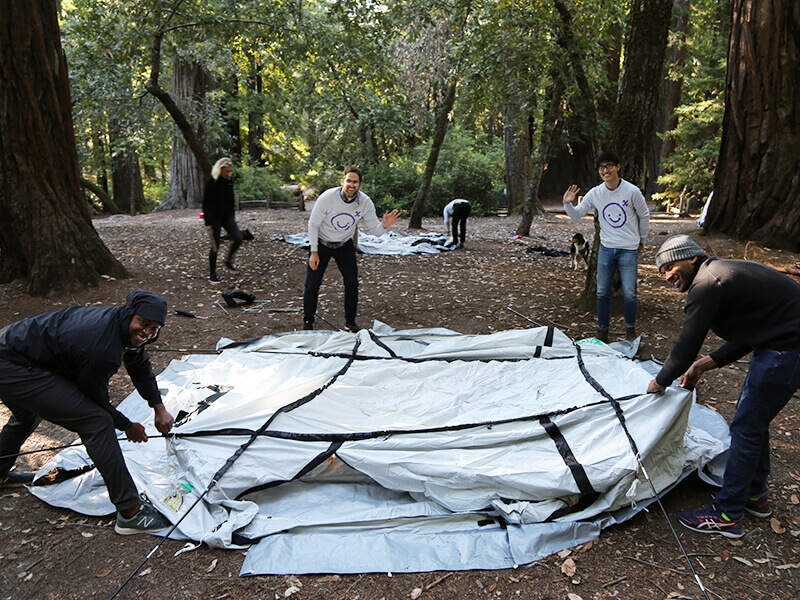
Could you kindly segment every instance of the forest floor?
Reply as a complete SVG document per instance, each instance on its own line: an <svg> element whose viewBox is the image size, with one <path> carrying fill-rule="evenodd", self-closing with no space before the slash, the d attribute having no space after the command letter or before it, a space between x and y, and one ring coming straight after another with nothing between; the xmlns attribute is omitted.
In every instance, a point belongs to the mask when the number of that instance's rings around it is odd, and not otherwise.
<svg viewBox="0 0 800 600"><path fill-rule="evenodd" d="M168 540L118 597L166 600L283 598L295 588L294 599L326 600L433 599L632 599L703 598L660 509L652 507L627 523L604 530L598 540L513 570L384 574L238 577L244 553L207 548L173 556L184 544ZM171 316L151 356L157 373L179 355L167 349L212 350L220 337L243 339L301 328L301 314L296 312L252 313L217 307L220 293L249 278L241 287L277 307L300 308L305 270L304 251L287 256L292 247L274 238L304 230L309 213L286 209L238 213L240 228L249 228L256 238L244 244L236 259L240 269L235 275L221 268L222 285L207 282L207 237L195 211L98 218L94 224L108 247L132 274L129 280L104 280L100 286L78 293L44 299L28 297L22 281L0 286L0 326L28 316L74 304L120 305L128 292L139 287L163 295L172 309L183 309L208 318L203 320ZM532 326L509 310L508 306L540 323L557 326L575 340L595 335L595 316L575 309L575 299L584 284L584 272L569 269L569 258L549 258L525 252L533 244L567 251L573 230L591 238L592 222L586 218L577 225L560 213L536 217L529 238L512 240L519 218L470 218L466 249L429 256L360 256L360 325L369 326L375 318L395 328L447 327L463 333L480 334ZM92 518L46 505L21 488L0 490L0 600L109 598L158 541L152 536L116 536L111 517ZM684 531L674 520L678 510L703 506L709 503L709 489L693 475L664 497L663 504L712 599L795 599L800 585L800 407L795 400L774 420L770 499L775 509L774 520L745 517L745 537L736 541ZM735 242L724 236L700 237L693 220L654 216L639 272L639 332L645 335L639 356L665 359L682 323L684 296L669 288L659 277L652 259L657 248L668 235L688 231L714 256L756 259L774 266L793 266L799 255ZM698 387L698 400L730 419L748 365L740 363L709 373ZM327 274L320 299L320 313L337 326L343 326L341 278L333 265ZM43 422L22 450L45 448L75 439L70 433ZM111 380L111 398L118 403L133 389L123 370ZM53 454L43 452L19 458L16 469L36 469ZM625 335L618 306L610 329L615 340ZM442 232L441 219L425 219L425 228ZM704 352L720 343L710 335ZM406 231L407 221L400 221L393 229ZM0 424L9 414L0 404Z"/></svg>

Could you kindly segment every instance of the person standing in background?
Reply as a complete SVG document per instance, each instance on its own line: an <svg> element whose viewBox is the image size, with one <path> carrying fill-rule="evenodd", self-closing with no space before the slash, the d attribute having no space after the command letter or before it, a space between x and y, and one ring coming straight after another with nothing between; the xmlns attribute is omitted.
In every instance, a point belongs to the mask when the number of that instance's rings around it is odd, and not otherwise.
<svg viewBox="0 0 800 600"><path fill-rule="evenodd" d="M203 197L203 218L211 243L209 254L209 282L214 283L219 283L216 271L217 258L221 236L221 228L225 229L232 239L224 264L231 272L236 270L233 260L234 255L243 241L243 236L235 220L235 201L233 184L231 177L233 166L229 158L220 158L213 166L211 176L205 185Z"/></svg>

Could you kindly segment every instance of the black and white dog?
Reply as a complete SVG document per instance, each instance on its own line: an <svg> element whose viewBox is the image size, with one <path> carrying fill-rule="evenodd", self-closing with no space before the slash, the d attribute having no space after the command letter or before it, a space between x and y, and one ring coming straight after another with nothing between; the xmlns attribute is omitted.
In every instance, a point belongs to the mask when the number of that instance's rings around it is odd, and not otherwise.
<svg viewBox="0 0 800 600"><path fill-rule="evenodd" d="M579 263L583 263L582 267L585 271L588 267L589 256L590 250L590 244L585 239L581 233L577 232L573 235L570 247L570 266L576 270L579 268Z"/></svg>

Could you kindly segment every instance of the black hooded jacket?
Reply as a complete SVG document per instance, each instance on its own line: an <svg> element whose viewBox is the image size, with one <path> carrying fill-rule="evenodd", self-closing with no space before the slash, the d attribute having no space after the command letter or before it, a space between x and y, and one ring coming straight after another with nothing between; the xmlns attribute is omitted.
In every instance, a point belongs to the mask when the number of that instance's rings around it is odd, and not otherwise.
<svg viewBox="0 0 800 600"><path fill-rule="evenodd" d="M164 324L167 312L166 302L154 293L136 289L127 296L125 305L120 307L99 307L75 306L23 319L0 330L0 357L16 364L48 370L74 382L80 390L110 414L117 429L124 431L131 427L131 421L109 403L108 382L123 362L139 394L152 406L162 402L147 352L143 347L131 348L129 330L131 318L135 315Z"/></svg>

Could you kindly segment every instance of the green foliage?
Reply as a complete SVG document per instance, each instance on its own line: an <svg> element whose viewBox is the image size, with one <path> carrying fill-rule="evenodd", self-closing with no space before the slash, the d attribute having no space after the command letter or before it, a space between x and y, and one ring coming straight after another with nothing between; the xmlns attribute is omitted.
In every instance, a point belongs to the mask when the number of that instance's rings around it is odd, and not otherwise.
<svg viewBox="0 0 800 600"><path fill-rule="evenodd" d="M719 153L724 105L724 95L729 23L728 11L724 4L711 0L695 0L690 5L689 25L685 42L686 57L683 66L674 66L670 71L670 78L682 81L682 103L676 110L678 121L677 127L663 136L675 141L675 149L664 163L665 173L657 182L664 187L664 192L653 197L668 201L683 195L698 200L705 199L713 189L713 180Z"/></svg>
<svg viewBox="0 0 800 600"><path fill-rule="evenodd" d="M476 141L470 132L453 131L446 140L441 152L436 173L433 178L426 202L425 216L440 216L445 205L456 198L464 198L472 202L474 214L478 216L492 212L497 209L498 195L497 190L503 186L503 144L497 139L486 142ZM379 214L395 208L409 211L417 195L427 156L427 148L418 148L407 156L380 165L373 171L364 174L364 190L374 201Z"/></svg>
<svg viewBox="0 0 800 600"><path fill-rule="evenodd" d="M275 200L284 201L282 195L284 191L280 189L282 184L281 180L266 168L254 166L237 166L234 172L234 182L236 195L240 201L260 201L272 196Z"/></svg>

